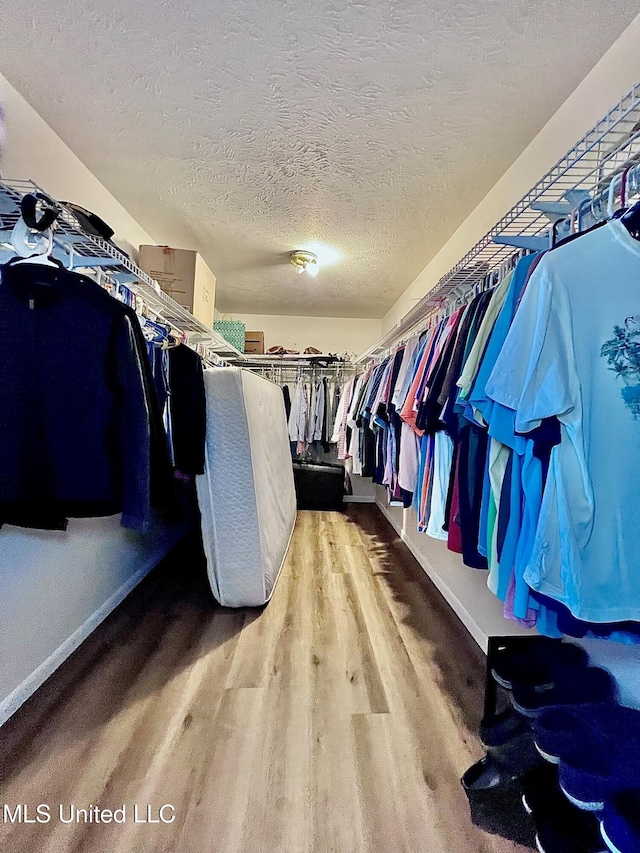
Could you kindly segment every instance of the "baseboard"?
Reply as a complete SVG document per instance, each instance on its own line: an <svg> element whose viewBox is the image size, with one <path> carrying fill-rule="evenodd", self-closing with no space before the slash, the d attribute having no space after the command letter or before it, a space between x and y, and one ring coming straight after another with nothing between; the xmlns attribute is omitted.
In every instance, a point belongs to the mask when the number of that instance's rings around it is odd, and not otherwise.
<svg viewBox="0 0 640 853"><path fill-rule="evenodd" d="M385 505L377 501L378 507L452 610L482 650L487 653L489 637L530 636L537 632L521 627L516 623L505 619L502 604L486 585L487 573L466 567L458 555L448 551L444 542L425 536L422 548L407 534L402 520ZM427 549L432 553L425 553Z"/></svg>
<svg viewBox="0 0 640 853"><path fill-rule="evenodd" d="M39 688L90 635L146 576L169 552L179 540L180 536L160 553L156 554L121 586L63 643L16 688L0 703L0 727L4 724Z"/></svg>
<svg viewBox="0 0 640 853"><path fill-rule="evenodd" d="M375 504L376 502L375 496L365 496L347 495L343 497L343 503L352 503Z"/></svg>

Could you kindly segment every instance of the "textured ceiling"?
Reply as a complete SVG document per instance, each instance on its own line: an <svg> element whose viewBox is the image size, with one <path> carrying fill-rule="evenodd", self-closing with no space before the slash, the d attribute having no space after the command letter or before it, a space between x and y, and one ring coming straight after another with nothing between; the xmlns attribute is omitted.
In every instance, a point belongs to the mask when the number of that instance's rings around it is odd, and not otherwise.
<svg viewBox="0 0 640 853"><path fill-rule="evenodd" d="M52 4L49 0L0 0L3 37L1 70L98 177L157 240L199 249L218 276L218 306L225 311L363 317L381 317L636 15L638 5L630 0L371 0L351 3L344 0L118 0ZM297 275L286 262L287 253L314 240L327 244L341 252L342 260L322 270L316 279Z"/></svg>

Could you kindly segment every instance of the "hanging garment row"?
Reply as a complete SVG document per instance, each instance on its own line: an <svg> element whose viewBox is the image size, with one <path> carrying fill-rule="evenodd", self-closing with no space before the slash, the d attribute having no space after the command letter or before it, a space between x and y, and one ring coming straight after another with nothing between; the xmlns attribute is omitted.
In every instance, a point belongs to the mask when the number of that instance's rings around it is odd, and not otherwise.
<svg viewBox="0 0 640 853"><path fill-rule="evenodd" d="M446 541L450 550L461 553L466 566L488 570L488 586L504 603L504 614L547 635L600 636L638 643L640 633L640 587L635 566L640 547L637 490L640 474L640 329L638 211L633 211L567 239L549 251L524 256L495 289L476 294L471 302L396 348L395 352L343 387L336 420L340 458L353 457L353 469L387 488L391 502L416 509L418 530Z"/></svg>
<svg viewBox="0 0 640 853"><path fill-rule="evenodd" d="M95 517L122 513L122 525L146 533L157 518L176 519L183 499L181 483L204 471L205 405L202 362L198 354L182 344L170 346L168 329L139 316L132 307L117 299L91 279L63 268L59 262L42 257L25 260L16 259L0 267L0 386L4 390L0 424L0 522L38 529L65 530L70 517Z"/></svg>
<svg viewBox="0 0 640 853"><path fill-rule="evenodd" d="M282 386L287 416L292 455L297 456L306 456L319 442L324 452L329 452L340 395L340 384L334 376L318 378L313 371L307 374L301 372L294 384L292 394L288 383Z"/></svg>

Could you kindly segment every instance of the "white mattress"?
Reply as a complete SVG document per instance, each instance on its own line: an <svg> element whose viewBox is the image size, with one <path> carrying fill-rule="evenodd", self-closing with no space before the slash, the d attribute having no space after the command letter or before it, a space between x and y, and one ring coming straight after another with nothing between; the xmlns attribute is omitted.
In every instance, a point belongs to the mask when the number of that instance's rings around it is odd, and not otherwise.
<svg viewBox="0 0 640 853"><path fill-rule="evenodd" d="M202 531L210 583L215 598L223 605L233 607L262 605L270 599L287 552L296 517L296 500L283 394L278 386L241 368L215 368L204 371L207 403L207 428L205 474L197 478L197 489L202 521Z"/></svg>

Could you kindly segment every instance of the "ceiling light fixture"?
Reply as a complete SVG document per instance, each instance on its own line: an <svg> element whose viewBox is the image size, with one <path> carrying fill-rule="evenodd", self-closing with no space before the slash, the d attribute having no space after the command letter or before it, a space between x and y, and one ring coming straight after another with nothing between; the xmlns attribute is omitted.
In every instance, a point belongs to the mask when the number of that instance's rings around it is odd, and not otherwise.
<svg viewBox="0 0 640 853"><path fill-rule="evenodd" d="M297 273L301 274L306 272L313 277L317 275L319 270L318 263L318 259L316 254L312 252L304 250L296 250L289 255L290 262L295 268Z"/></svg>
<svg viewBox="0 0 640 853"><path fill-rule="evenodd" d="M319 267L324 270L326 267L331 266L339 262L343 259L343 252L330 245L315 240L310 242L305 242L301 247L302 250L316 254Z"/></svg>

